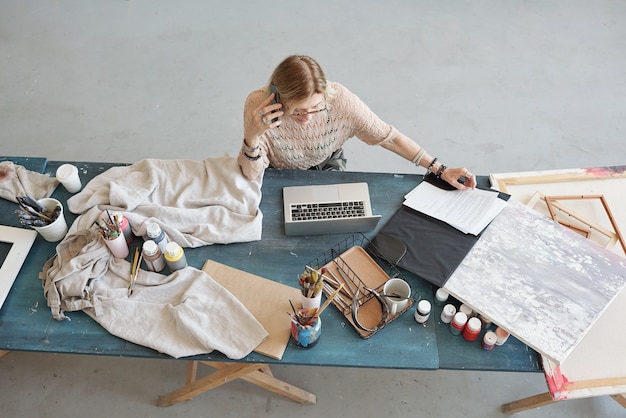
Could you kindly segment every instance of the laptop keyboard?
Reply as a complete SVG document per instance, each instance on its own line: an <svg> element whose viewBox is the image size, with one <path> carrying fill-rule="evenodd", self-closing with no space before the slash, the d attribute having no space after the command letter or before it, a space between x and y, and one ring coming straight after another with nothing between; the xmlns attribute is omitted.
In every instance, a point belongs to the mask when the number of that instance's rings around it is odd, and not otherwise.
<svg viewBox="0 0 626 418"><path fill-rule="evenodd" d="M318 220L344 218L355 217L361 217L365 216L364 201L349 201L345 202L316 203L300 204L290 204L292 221L311 220Z"/></svg>

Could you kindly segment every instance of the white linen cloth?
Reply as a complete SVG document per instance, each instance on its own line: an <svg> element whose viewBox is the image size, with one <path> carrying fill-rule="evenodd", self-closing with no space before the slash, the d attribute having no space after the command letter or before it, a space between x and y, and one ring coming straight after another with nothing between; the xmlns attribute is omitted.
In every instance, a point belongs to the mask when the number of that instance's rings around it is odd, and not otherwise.
<svg viewBox="0 0 626 418"><path fill-rule="evenodd" d="M140 236L146 233L145 220L157 221L169 237L185 248L219 243L247 242L261 239L262 215L258 208L261 196L261 181L250 181L244 178L234 158L220 157L201 160L143 160L129 166L113 167L90 181L82 191L68 200L68 208L79 216L71 226L66 237L56 248L56 255L46 263L41 274L45 295L54 319L66 319L65 311L83 310L111 333L132 342L152 348L177 358L206 353L216 349L230 358L243 358L268 336L267 332L241 302L204 272L190 266L169 275L140 270L132 297L127 296L131 266L128 261L112 257L94 223L103 210L119 211L127 217L135 234Z"/></svg>
<svg viewBox="0 0 626 418"><path fill-rule="evenodd" d="M35 172L27 169L10 161L2 161L0 164L0 197L13 202L17 203L17 196L22 196L29 195L37 200L48 197L52 194L59 183L56 178L52 178L48 175Z"/></svg>

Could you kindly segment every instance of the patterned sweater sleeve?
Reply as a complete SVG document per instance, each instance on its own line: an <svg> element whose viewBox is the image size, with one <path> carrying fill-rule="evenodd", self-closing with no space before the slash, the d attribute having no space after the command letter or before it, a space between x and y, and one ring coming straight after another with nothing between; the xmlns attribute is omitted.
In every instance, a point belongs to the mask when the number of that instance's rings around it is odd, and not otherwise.
<svg viewBox="0 0 626 418"><path fill-rule="evenodd" d="M369 145L380 145L394 138L397 134L396 128L384 122L355 94L340 84L335 82L333 86L336 92L336 98L334 106L337 106L338 113L343 115L342 117L346 118L346 122L353 126L354 130L352 134Z"/></svg>

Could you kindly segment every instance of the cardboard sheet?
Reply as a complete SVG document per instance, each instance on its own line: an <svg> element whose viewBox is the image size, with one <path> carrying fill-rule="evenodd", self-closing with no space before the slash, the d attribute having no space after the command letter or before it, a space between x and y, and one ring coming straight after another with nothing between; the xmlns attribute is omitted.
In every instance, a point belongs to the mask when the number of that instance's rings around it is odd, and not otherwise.
<svg viewBox="0 0 626 418"><path fill-rule="evenodd" d="M278 360L282 359L285 350L291 336L291 319L286 313L291 311L290 300L296 304L300 302L301 294L298 288L292 287L221 264L211 260L206 260L202 270L227 289L238 299L242 302L251 313L263 326L270 335L253 351Z"/></svg>

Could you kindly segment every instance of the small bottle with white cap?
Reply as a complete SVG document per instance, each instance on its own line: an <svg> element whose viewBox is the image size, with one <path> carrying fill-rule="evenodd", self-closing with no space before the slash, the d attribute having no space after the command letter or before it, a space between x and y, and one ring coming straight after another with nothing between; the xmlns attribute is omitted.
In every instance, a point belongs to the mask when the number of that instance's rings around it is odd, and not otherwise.
<svg viewBox="0 0 626 418"><path fill-rule="evenodd" d="M431 303L427 300L419 300L417 308L414 315L416 322L423 324L428 320L431 312Z"/></svg>
<svg viewBox="0 0 626 418"><path fill-rule="evenodd" d="M155 272L160 272L166 267L166 263L163 255L160 249L156 243L152 240L148 240L143 243L142 247L143 255L143 259L148 269Z"/></svg>
<svg viewBox="0 0 626 418"><path fill-rule="evenodd" d="M187 267L187 260L183 250L181 246L175 242L169 242L166 246L164 257L168 267L172 272Z"/></svg>
<svg viewBox="0 0 626 418"><path fill-rule="evenodd" d="M440 318L442 323L449 324L453 319L456 313L456 307L452 304L446 304L443 308Z"/></svg>
<svg viewBox="0 0 626 418"><path fill-rule="evenodd" d="M146 234L147 240L152 240L158 245L164 255L166 252L166 246L169 242L168 238L164 231L161 229L160 225L155 222L148 222L146 226Z"/></svg>

